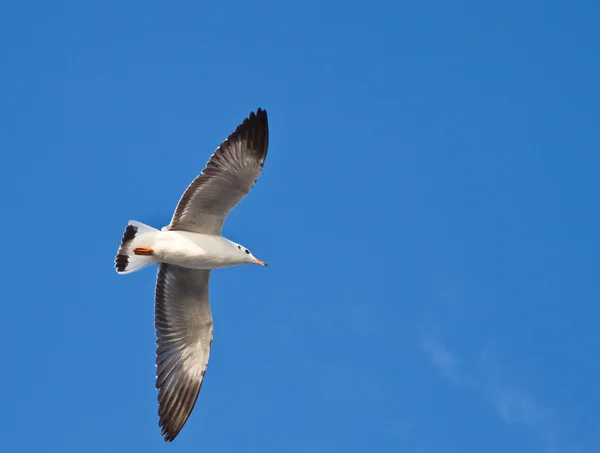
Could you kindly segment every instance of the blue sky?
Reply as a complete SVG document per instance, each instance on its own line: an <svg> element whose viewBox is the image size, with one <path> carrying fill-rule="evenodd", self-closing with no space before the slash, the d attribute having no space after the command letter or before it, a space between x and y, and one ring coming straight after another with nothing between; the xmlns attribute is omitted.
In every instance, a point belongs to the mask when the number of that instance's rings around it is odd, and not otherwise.
<svg viewBox="0 0 600 453"><path fill-rule="evenodd" d="M0 13L0 147L3 151L2 180L4 303L0 325L4 347L0 425L4 452L223 452L594 453L600 451L599 278L600 59L599 3L590 1L507 1L313 2L300 2L10 2ZM250 265L214 272L210 286L216 333L206 380L192 416L174 444L164 444L157 425L153 316L154 268L118 277L112 263L126 222L131 218L159 227L168 223L180 195L217 146L250 111L260 106L269 110L270 148L263 175L249 196L231 213L223 233L271 264L268 269Z"/></svg>

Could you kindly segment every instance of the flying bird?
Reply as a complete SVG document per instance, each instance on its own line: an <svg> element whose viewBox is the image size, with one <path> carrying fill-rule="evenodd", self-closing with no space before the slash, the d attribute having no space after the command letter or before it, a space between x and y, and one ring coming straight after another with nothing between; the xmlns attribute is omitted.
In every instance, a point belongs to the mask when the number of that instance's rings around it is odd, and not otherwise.
<svg viewBox="0 0 600 453"><path fill-rule="evenodd" d="M209 277L212 269L252 263L267 267L265 262L259 260L245 247L222 236L223 224L228 214L251 190L262 171L267 153L269 139L267 112L259 107L256 113L252 112L214 152L203 170L185 190L176 208L169 225L159 230L136 221L129 221L115 259L116 271L120 274L128 274L155 263L158 267L155 295L156 364L156 387L158 391L159 424L164 441L173 441L186 423L196 403L207 367L213 336L213 323L209 300Z"/></svg>

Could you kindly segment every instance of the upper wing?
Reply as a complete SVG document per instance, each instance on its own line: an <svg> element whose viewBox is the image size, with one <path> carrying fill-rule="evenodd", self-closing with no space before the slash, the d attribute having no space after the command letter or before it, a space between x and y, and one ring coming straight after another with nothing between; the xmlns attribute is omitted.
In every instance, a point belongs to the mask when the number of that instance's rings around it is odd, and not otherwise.
<svg viewBox="0 0 600 453"><path fill-rule="evenodd" d="M201 173L187 188L179 202L170 224L166 229L188 231L207 234L220 234L226 217L234 206L251 190L262 171L268 148L268 121L266 111L259 108L256 113L252 112L216 150Z"/></svg>
<svg viewBox="0 0 600 453"><path fill-rule="evenodd" d="M208 296L208 286L210 270L199 270L184 268L179 266L161 263L159 267L155 295L155 326L157 338L156 364L157 368L156 387L159 391L158 396L161 433L165 437L165 441L172 441L177 436L189 417L198 397L208 362L213 335L213 325Z"/></svg>

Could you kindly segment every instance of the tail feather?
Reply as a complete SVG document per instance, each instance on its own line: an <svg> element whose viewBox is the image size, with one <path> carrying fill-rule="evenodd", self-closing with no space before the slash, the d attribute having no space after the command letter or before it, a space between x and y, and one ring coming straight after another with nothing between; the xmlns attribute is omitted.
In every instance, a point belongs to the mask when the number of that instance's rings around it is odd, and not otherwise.
<svg viewBox="0 0 600 453"><path fill-rule="evenodd" d="M159 231L140 222L130 220L123 234L120 246L115 259L115 265L116 271L120 274L127 274L141 269L153 263L151 255L139 255L134 253L134 249L141 246L146 247L153 242L153 234Z"/></svg>

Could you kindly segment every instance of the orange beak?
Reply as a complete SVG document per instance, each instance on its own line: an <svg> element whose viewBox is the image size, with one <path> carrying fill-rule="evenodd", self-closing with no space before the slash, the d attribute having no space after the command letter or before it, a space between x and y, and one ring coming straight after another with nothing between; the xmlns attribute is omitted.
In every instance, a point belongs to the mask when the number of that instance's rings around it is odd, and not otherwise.
<svg viewBox="0 0 600 453"><path fill-rule="evenodd" d="M268 264L260 260L256 259L255 259L252 261L256 264L258 264L265 267L268 267Z"/></svg>

